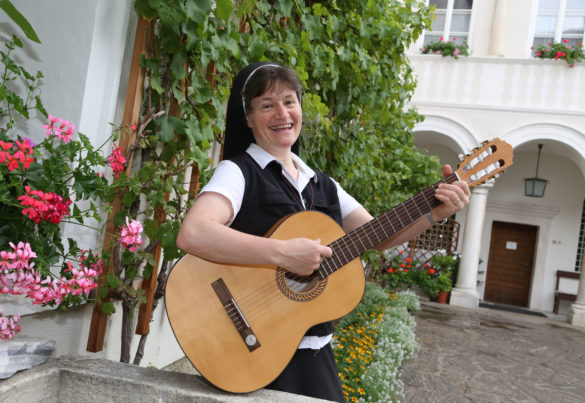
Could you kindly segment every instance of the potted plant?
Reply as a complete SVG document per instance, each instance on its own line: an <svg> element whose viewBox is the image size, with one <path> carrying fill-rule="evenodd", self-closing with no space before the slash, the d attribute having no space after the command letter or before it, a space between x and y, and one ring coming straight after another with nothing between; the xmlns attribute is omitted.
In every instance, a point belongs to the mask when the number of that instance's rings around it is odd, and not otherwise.
<svg viewBox="0 0 585 403"><path fill-rule="evenodd" d="M564 60L568 63L570 68L573 68L576 62L585 60L585 54L583 48L583 44L581 43L572 47L568 45L569 40L564 38L563 43L554 42L556 43L548 43L547 45L541 44L531 48L534 50L534 57L541 59L545 59Z"/></svg>
<svg viewBox="0 0 585 403"><path fill-rule="evenodd" d="M450 292L452 288L452 274L451 270L442 271L436 279L438 291L437 302L442 303L447 303L448 298Z"/></svg>
<svg viewBox="0 0 585 403"><path fill-rule="evenodd" d="M458 263L458 257L451 255L435 255L430 261L438 274L436 278L437 287L438 289L437 302L442 303L447 303L448 297L453 285L453 272L457 269Z"/></svg>
<svg viewBox="0 0 585 403"><path fill-rule="evenodd" d="M442 37L438 40L432 41L424 47L420 49L422 54L439 54L444 57L449 56L453 56L456 60L460 56L469 56L469 51L468 46L466 42L459 44L456 43L456 39L454 36L452 41L446 40Z"/></svg>

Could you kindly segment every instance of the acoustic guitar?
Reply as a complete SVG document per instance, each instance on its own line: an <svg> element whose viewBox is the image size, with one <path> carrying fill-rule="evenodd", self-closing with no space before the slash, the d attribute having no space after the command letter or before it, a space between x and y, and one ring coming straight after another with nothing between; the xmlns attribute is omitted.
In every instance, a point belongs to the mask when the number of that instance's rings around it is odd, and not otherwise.
<svg viewBox="0 0 585 403"><path fill-rule="evenodd" d="M298 276L279 267L266 266L228 265L207 261L191 255L184 255L174 266L168 277L165 294L166 309L172 329L185 355L204 378L219 389L236 393L250 392L266 386L282 372L292 357L306 331L315 324L337 319L351 312L361 300L365 287L364 269L359 258L362 253L375 246L441 204L434 196L439 182L450 183L460 180L474 186L494 176L512 164L512 146L496 138L475 149L473 153L465 158L454 173L350 233L345 234L336 222L324 214L313 211L300 212L286 217L273 226L266 236L277 239L289 239L298 237L319 238L333 250L333 256L325 259L318 270L309 276Z"/></svg>

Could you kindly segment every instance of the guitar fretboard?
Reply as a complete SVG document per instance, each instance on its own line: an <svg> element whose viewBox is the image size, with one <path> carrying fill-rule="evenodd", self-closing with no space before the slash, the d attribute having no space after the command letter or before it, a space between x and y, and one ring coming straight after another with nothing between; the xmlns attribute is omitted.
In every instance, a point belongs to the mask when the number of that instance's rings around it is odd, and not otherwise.
<svg viewBox="0 0 585 403"><path fill-rule="evenodd" d="M332 242L329 246L333 252L332 257L324 259L319 271L320 278L324 278L331 274L366 251L373 248L436 207L442 203L435 196L435 191L440 183L452 183L458 180L457 174L453 173L440 181L372 220Z"/></svg>

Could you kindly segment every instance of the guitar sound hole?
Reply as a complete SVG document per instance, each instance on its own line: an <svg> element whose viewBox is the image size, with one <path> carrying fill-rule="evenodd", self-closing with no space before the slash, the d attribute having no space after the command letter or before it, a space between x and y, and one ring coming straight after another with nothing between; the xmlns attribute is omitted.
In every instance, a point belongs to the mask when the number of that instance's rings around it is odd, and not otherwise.
<svg viewBox="0 0 585 403"><path fill-rule="evenodd" d="M317 271L309 276L301 276L287 271L278 267L276 275L277 284L284 295L293 300L302 302L311 300L317 297L322 291L326 285L327 281L327 278L321 279Z"/></svg>

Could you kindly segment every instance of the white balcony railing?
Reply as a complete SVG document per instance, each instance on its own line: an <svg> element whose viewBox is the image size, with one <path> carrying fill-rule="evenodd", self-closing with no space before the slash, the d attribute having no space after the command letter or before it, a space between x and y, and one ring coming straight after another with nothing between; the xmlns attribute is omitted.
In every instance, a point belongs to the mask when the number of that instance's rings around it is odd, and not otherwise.
<svg viewBox="0 0 585 403"><path fill-rule="evenodd" d="M437 104L492 109L500 109L578 115L585 115L585 63L577 64L574 68L570 68L565 61L530 59L511 59L479 57L464 57L456 59L434 55L409 55L410 60L418 80L418 84L413 100L414 104Z"/></svg>

